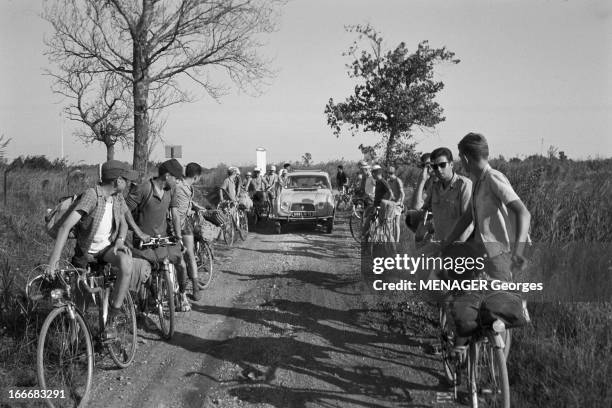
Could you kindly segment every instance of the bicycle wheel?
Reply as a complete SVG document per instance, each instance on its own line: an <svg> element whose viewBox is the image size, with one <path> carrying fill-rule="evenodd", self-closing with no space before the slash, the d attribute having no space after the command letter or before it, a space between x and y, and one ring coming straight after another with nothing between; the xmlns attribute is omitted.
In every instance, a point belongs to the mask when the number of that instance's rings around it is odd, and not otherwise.
<svg viewBox="0 0 612 408"><path fill-rule="evenodd" d="M469 350L469 388L470 400L472 408L484 407L491 408L510 408L510 403L509 386L506 362L503 349L496 346L494 335L490 335L487 339L471 343Z"/></svg>
<svg viewBox="0 0 612 408"><path fill-rule="evenodd" d="M363 215L364 211L362 206L356 205L351 214L349 221L349 225L351 233L356 242L361 243L361 234L363 219Z"/></svg>
<svg viewBox="0 0 612 408"><path fill-rule="evenodd" d="M203 284L204 288L208 287L212 281L213 275L213 257L212 252L208 243L204 242L198 242L196 245L196 261L198 269L198 275L199 281Z"/></svg>
<svg viewBox="0 0 612 408"><path fill-rule="evenodd" d="M439 306L440 351L446 380L449 382L449 385L456 386L460 382L457 374L456 359L454 359L452 353L454 345L454 338L455 340L454 329L452 323L448 317L446 308L443 304Z"/></svg>
<svg viewBox="0 0 612 408"><path fill-rule="evenodd" d="M245 212L241 210L240 210L237 217L238 219L237 231L239 236L242 241L245 241L248 235L249 230L248 229L248 220Z"/></svg>
<svg viewBox="0 0 612 408"><path fill-rule="evenodd" d="M228 246L232 246L234 241L234 237L235 223L232 216L228 217L227 216L227 220L224 225L223 229L223 233L224 241Z"/></svg>
<svg viewBox="0 0 612 408"><path fill-rule="evenodd" d="M156 299L157 313L159 318L162 337L167 340L170 340L173 334L174 330L175 305L174 298L174 286L169 270L163 270L157 276L157 290Z"/></svg>
<svg viewBox="0 0 612 408"><path fill-rule="evenodd" d="M129 290L125 297L121 310L121 315L119 318L117 326L117 338L107 345L108 350L112 359L119 367L124 368L128 367L133 361L136 353L137 343L137 327L134 303Z"/></svg>
<svg viewBox="0 0 612 408"><path fill-rule="evenodd" d="M65 407L82 407L86 406L90 397L94 362L93 348L88 328L79 311L75 310L73 319L67 306L52 309L44 322L38 339L37 354L37 372L39 389L62 390L64 398L50 399L45 400L48 407L54 408Z"/></svg>

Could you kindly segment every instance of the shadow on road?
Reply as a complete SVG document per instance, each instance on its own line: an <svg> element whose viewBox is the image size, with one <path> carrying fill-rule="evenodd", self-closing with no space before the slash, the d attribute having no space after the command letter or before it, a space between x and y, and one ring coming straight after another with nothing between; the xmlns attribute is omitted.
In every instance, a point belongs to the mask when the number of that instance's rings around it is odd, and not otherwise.
<svg viewBox="0 0 612 408"><path fill-rule="evenodd" d="M306 403L315 401L332 406L350 404L378 407L376 403L365 403L356 396L406 403L398 406L420 406L408 404L412 401L410 391L420 390L431 391L445 390L443 379L437 370L422 365L410 364L407 357L424 359L422 355L406 350L406 345L410 348L420 348L423 344L407 337L394 335L371 328L365 315L372 311L368 309L338 310L320 306L311 303L286 300L275 300L256 309L193 305L194 310L202 313L223 315L267 328L273 336L265 337L250 337L240 336L226 340L207 340L185 333L176 333L172 343L193 352L202 353L237 366L241 374L225 385L231 387L229 393L245 401L271 404L277 407L303 407ZM367 364L377 360L383 366L390 364L411 369L438 379L440 385L430 386L411 381L394 375L384 375L381 369L371 364ZM325 387L295 388L270 383L276 379L278 370L290 371L294 374L310 377L309 385L324 382ZM336 359L364 360L362 365L345 366L337 363ZM313 342L301 341L304 334L309 339L318 339ZM186 396L187 400L194 396Z"/></svg>

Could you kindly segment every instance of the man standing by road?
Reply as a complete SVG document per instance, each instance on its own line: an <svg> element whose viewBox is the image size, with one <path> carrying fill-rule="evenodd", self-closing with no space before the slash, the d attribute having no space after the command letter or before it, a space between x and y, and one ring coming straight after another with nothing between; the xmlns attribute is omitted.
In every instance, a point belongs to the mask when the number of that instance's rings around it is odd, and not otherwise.
<svg viewBox="0 0 612 408"><path fill-rule="evenodd" d="M391 165L388 170L388 183L393 193L394 199L393 201L396 203L395 213L393 222L394 228L394 234L395 242L399 242L400 238L400 232L401 214L403 209L405 194L402 180L396 176L396 169Z"/></svg>
<svg viewBox="0 0 612 408"><path fill-rule="evenodd" d="M343 165L338 165L337 167L336 182L338 190L340 195L345 193L346 192L346 188L348 184L348 179L346 174L343 169Z"/></svg>
<svg viewBox="0 0 612 408"><path fill-rule="evenodd" d="M359 162L359 167L361 172L362 178L358 193L364 200L366 206L370 205L374 199L375 185L375 181L370 170L370 166L363 160Z"/></svg>
<svg viewBox="0 0 612 408"><path fill-rule="evenodd" d="M225 200L236 201L237 197L236 184L235 178L236 179L238 173L238 169L234 167L230 167L227 171L227 176L224 180L222 184L219 188L219 198L220 202Z"/></svg>
<svg viewBox="0 0 612 408"><path fill-rule="evenodd" d="M144 234L155 237L159 236L163 237L168 235L169 228L167 217L170 207L174 187L177 179L183 177L183 168L176 159L171 159L159 165L158 176L142 183L130 192L126 199L126 204L132 212L137 225ZM152 263L167 256L170 262L176 266L176 270L181 298L180 310L187 311L191 308L186 295L186 267L179 244L164 248L139 250L134 249L134 255L140 258L145 259Z"/></svg>
<svg viewBox="0 0 612 408"><path fill-rule="evenodd" d="M270 202L274 202L274 199L276 195L276 191L278 184L278 176L276 173L276 166L271 165L266 175L263 177L265 185L265 191L267 192L268 198Z"/></svg>
<svg viewBox="0 0 612 408"><path fill-rule="evenodd" d="M382 167L379 165L374 165L372 168L372 176L375 181L375 190L372 205L368 206L364 213L364 221L362 227L362 240L365 240L369 231L370 222L375 213L374 209L380 206L383 200L394 200L394 195L387 181L383 177ZM387 237L390 241L393 237Z"/></svg>

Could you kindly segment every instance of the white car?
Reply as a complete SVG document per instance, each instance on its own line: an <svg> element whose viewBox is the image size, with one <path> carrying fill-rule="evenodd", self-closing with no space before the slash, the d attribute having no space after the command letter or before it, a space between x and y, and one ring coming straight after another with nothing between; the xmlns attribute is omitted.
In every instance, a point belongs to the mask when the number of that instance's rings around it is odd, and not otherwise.
<svg viewBox="0 0 612 408"><path fill-rule="evenodd" d="M276 222L276 230L279 234L285 224L292 223L309 223L315 225L320 224L325 226L327 233L332 233L335 213L335 203L331 188L330 176L322 170L299 170L288 174L286 183L281 190L279 195L274 202L273 213L270 218Z"/></svg>

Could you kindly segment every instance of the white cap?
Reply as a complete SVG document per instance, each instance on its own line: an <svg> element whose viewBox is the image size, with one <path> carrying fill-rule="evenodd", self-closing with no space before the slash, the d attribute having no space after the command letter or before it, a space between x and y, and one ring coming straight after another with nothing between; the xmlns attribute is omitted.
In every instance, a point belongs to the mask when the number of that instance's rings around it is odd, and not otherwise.
<svg viewBox="0 0 612 408"><path fill-rule="evenodd" d="M270 168L271 171L276 171L276 166L275 165L271 165Z"/></svg>
<svg viewBox="0 0 612 408"><path fill-rule="evenodd" d="M255 167L253 171L255 172L259 172L262 170L258 167Z"/></svg>
<svg viewBox="0 0 612 408"><path fill-rule="evenodd" d="M372 171L380 170L382 169L380 165L376 164L372 166Z"/></svg>

